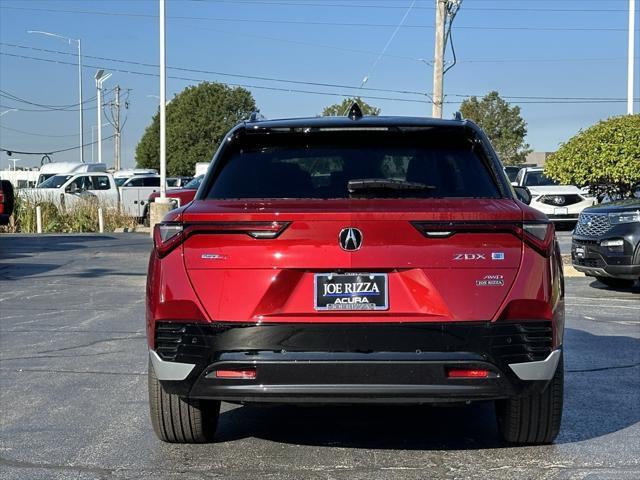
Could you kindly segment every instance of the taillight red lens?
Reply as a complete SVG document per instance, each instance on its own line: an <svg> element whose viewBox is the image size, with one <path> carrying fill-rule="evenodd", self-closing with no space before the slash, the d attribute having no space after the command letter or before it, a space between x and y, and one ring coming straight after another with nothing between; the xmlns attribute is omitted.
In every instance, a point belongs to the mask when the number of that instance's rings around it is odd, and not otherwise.
<svg viewBox="0 0 640 480"><path fill-rule="evenodd" d="M220 222L196 223L185 225L185 234L189 236L196 234L245 234L257 239L273 239L280 235L291 222L273 221L271 222Z"/></svg>
<svg viewBox="0 0 640 480"><path fill-rule="evenodd" d="M227 370L218 370L212 373L215 378L226 379L255 379L257 375L255 368L250 368L248 369L243 369L235 370L231 369Z"/></svg>
<svg viewBox="0 0 640 480"><path fill-rule="evenodd" d="M448 378L489 378L489 371L482 369L450 369L447 373Z"/></svg>
<svg viewBox="0 0 640 480"><path fill-rule="evenodd" d="M412 221L411 224L427 238L445 238L453 235L457 233L510 233L520 238L521 234L521 223L510 221L452 221L448 222L430 221Z"/></svg>
<svg viewBox="0 0 640 480"><path fill-rule="evenodd" d="M276 238L286 229L290 222L272 221L274 222L221 222L182 224L167 222L156 225L154 229L154 241L157 254L162 258L191 236L198 234L244 234L256 239L272 239Z"/></svg>
<svg viewBox="0 0 640 480"><path fill-rule="evenodd" d="M523 225L524 237L524 241L540 253L546 257L550 256L553 250L553 243L555 230L553 224L546 222L525 222Z"/></svg>

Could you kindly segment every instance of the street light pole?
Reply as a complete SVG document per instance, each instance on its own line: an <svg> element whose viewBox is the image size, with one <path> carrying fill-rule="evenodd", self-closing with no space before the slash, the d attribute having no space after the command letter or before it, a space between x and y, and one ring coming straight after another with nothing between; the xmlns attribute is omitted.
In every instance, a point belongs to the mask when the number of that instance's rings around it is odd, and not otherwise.
<svg viewBox="0 0 640 480"><path fill-rule="evenodd" d="M97 92L97 117L98 151L98 163L102 163L102 95L102 86L103 82L107 80L111 76L111 72L106 74L103 69L99 69L94 76L95 80Z"/></svg>
<svg viewBox="0 0 640 480"><path fill-rule="evenodd" d="M83 107L83 96L82 73L82 65L81 44L81 40L77 38L78 62L78 74L79 96L79 113L80 135L80 159L81 163L84 163L84 148Z"/></svg>
<svg viewBox="0 0 640 480"><path fill-rule="evenodd" d="M165 0L159 0L159 23L160 33L159 37L160 57L159 61L160 65L160 97L159 101L160 127L160 196L161 202L164 202L166 195L166 67L165 63L166 59L165 23Z"/></svg>
<svg viewBox="0 0 640 480"><path fill-rule="evenodd" d="M627 105L627 114L632 115L634 110L634 58L635 36L635 0L629 0L628 46L628 72Z"/></svg>
<svg viewBox="0 0 640 480"><path fill-rule="evenodd" d="M70 46L72 42L77 42L78 62L79 105L80 141L80 159L81 163L84 163L84 140L83 117L83 100L82 77L81 40L68 37L54 33L43 31L28 30L27 33L32 34L38 34L58 38L67 41Z"/></svg>

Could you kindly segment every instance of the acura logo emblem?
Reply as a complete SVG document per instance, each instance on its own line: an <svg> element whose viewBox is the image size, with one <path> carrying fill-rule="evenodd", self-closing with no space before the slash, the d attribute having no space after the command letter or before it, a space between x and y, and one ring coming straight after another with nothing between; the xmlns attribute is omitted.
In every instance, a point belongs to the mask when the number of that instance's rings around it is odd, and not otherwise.
<svg viewBox="0 0 640 480"><path fill-rule="evenodd" d="M355 251L361 248L363 236L362 233L359 229L355 228L346 228L340 231L339 238L339 243L342 249L346 251Z"/></svg>

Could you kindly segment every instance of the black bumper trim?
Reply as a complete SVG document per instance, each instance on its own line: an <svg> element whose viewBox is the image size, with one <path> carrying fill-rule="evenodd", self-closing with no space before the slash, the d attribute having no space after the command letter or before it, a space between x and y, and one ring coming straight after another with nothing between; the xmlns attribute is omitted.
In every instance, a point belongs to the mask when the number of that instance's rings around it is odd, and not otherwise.
<svg viewBox="0 0 640 480"><path fill-rule="evenodd" d="M156 351L163 360L194 364L194 369L184 381L162 382L170 392L195 398L209 398L239 402L264 402L415 403L465 401L514 397L532 388L543 388L546 382L521 381L510 368L508 364L544 360L550 354L552 347L551 321L523 321L502 323L480 322L365 324L198 324L159 323L156 334ZM210 374L217 369L242 370L255 367L257 375L255 379L220 379ZM447 368L489 370L488 378L447 378Z"/></svg>

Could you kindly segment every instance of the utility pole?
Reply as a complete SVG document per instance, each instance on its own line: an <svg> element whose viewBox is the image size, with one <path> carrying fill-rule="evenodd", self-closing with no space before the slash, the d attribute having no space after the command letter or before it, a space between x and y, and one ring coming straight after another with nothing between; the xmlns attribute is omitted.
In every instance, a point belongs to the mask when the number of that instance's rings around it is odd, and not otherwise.
<svg viewBox="0 0 640 480"><path fill-rule="evenodd" d="M115 99L112 105L116 111L112 113L114 124L115 133L114 154L114 160L115 170L117 171L121 169L121 134L120 111L120 93L121 89L119 85L116 85L115 90Z"/></svg>
<svg viewBox="0 0 640 480"><path fill-rule="evenodd" d="M635 36L635 0L629 0L628 48L628 72L627 105L627 114L633 115L634 110L634 58Z"/></svg>
<svg viewBox="0 0 640 480"><path fill-rule="evenodd" d="M435 47L433 71L433 89L432 112L432 117L437 118L442 118L443 96L444 59L445 37L446 0L436 0L436 14L435 37Z"/></svg>

